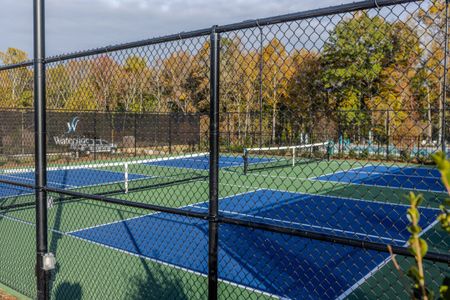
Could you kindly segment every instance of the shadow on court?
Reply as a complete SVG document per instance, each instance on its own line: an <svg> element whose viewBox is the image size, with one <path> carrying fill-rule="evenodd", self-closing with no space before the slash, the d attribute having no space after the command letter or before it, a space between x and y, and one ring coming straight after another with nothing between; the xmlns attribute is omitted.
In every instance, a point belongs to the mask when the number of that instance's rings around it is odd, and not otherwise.
<svg viewBox="0 0 450 300"><path fill-rule="evenodd" d="M54 299L59 300L81 300L83 296L82 286L78 283L77 283L64 282L59 285L58 286L54 295Z"/></svg>
<svg viewBox="0 0 450 300"><path fill-rule="evenodd" d="M126 299L148 300L171 299L183 300L188 298L187 297L181 285L181 278L175 278L175 276L166 272L159 270L160 266L150 269L147 260L140 256L141 265L145 272L145 276L131 276L129 288L126 294ZM125 221L124 223L127 234L133 244L133 248L137 250L137 255L143 255L139 249L139 245ZM118 211L121 219L125 219L122 212Z"/></svg>

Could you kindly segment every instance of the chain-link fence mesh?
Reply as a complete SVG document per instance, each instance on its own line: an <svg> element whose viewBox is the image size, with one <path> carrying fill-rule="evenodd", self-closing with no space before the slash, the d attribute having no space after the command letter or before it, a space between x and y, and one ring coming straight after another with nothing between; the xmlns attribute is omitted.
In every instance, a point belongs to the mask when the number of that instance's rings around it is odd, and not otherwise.
<svg viewBox="0 0 450 300"><path fill-rule="evenodd" d="M428 288L437 294L443 278L448 275L450 238L436 221L439 206L448 195L430 155L442 150L449 153L447 94L447 3L443 1L382 1L359 3L187 33L112 48L49 58L46 63L47 87L47 137L48 247L58 261L49 285L52 299L201 299L211 297L217 270L219 299L281 298L286 299L402 299L410 297L410 281L396 269L386 245L391 246L404 273L415 260L408 253L408 193L412 191L425 195L420 208L422 235L430 247L425 262L425 277ZM33 72L27 66L0 69L0 179L0 282L32 298L35 294L34 120L32 106ZM214 152L214 116L218 113L219 153ZM219 60L214 57L213 37L218 36ZM220 93L218 111L214 111L215 94ZM218 248L211 242L218 233Z"/></svg>

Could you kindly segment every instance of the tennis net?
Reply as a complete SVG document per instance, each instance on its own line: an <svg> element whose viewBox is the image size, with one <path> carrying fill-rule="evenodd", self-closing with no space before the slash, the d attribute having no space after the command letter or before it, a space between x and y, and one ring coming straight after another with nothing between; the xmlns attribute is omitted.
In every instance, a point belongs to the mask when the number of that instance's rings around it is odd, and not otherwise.
<svg viewBox="0 0 450 300"><path fill-rule="evenodd" d="M285 146L267 147L253 148L245 148L243 156L244 162L244 173L245 173L257 170L265 170L274 168L293 167L299 164L308 163L320 160L329 159L331 151L330 147L332 146L331 142L323 142L319 143Z"/></svg>
<svg viewBox="0 0 450 300"><path fill-rule="evenodd" d="M112 162L93 164L81 164L65 166L55 166L47 168L47 186L51 188L70 190L75 190L85 193L101 195L109 195L132 192L147 189L164 187L207 178L208 174L206 170L194 169L188 166L184 167L178 163L174 166L171 162L185 160L190 161L198 157L204 157L204 153L179 156L167 157L156 157L151 159L141 160ZM34 168L24 168L22 169L8 169L0 171L0 210L10 209L16 207L21 207L35 204L31 196L35 190L13 186L2 182L1 180L34 185Z"/></svg>

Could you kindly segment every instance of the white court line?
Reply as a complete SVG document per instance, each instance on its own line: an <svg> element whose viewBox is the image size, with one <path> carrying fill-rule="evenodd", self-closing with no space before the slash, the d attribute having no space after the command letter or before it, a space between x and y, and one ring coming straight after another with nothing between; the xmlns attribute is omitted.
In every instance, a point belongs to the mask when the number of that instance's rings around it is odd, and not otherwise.
<svg viewBox="0 0 450 300"><path fill-rule="evenodd" d="M312 179L311 180L319 182L328 183L332 183L344 185L353 185L362 186L375 187L379 187L389 189L393 189L405 191L411 190L416 191L432 193L436 193L440 194L445 193L443 194L448 194L448 192L446 191L441 191L429 189L410 188L406 187L398 187L382 185L374 184L357 183L353 182L334 181L332 180Z"/></svg>
<svg viewBox="0 0 450 300"><path fill-rule="evenodd" d="M91 168L85 167L80 167L74 168L70 167L66 168L60 168L54 169L50 168L47 170L54 171L78 170L82 171L85 170L105 173L109 173L123 175L125 174L118 171L96 169L91 166L101 167L120 166L126 165L123 163L117 165L117 163L112 164L103 164L91 165L90 164ZM125 182L125 178L124 180L111 181L103 182L98 183L89 185L71 185L52 181L48 181L49 184L57 186L58 188L69 189L76 189L89 188L106 185L121 184ZM14 178L22 180L34 182L34 179L25 178L18 176L14 176L10 174L31 173L29 172L17 172L13 171L15 172L0 173L0 177L3 176ZM131 173L128 175L134 175L140 178L129 179L128 182L132 182L154 178L169 178L167 177L154 177L141 174L137 173ZM4 200L24 196L31 195L35 194L32 192L28 192L23 194L11 195L3 197L0 197L0 200Z"/></svg>
<svg viewBox="0 0 450 300"><path fill-rule="evenodd" d="M157 214L164 214L164 212L153 212L151 213L137 216L121 220L118 220L107 223L103 223L101 224L88 227L71 231L68 231L67 234L71 234L79 232L96 228L110 225L125 222L132 220L154 215ZM222 200L229 198L243 195L251 193L254 193L260 189L255 189L253 190L244 192L225 197L219 198L219 201ZM196 205L205 204L209 202L207 201L203 201L195 203L179 207L177 208L182 209L191 207L195 207Z"/></svg>
<svg viewBox="0 0 450 300"><path fill-rule="evenodd" d="M328 198L333 198L341 200L349 200L367 203L367 202L372 203L388 205L395 206L410 207L410 205L399 203L384 202L380 201L363 199L348 197L333 195L325 194L315 194L303 192L286 190L275 189L269 188L260 187L257 189L262 190L267 190L284 192L289 193L293 193L305 195L310 196L320 196ZM239 187L252 188L256 189L256 187L231 184L227 183L221 183L222 185L226 185ZM440 211L440 209L431 207L421 206L419 207L422 208L432 210Z"/></svg>
<svg viewBox="0 0 450 300"><path fill-rule="evenodd" d="M367 174L372 175L370 174L380 175L384 175L400 177L415 178L422 178L439 180L442 178L438 177L425 176L415 175L410 175L398 173L379 172L375 171L355 171L355 169L348 169L350 170L346 170L333 173L326 175L321 175L317 177L317 178L330 176L340 174L346 174L350 173L361 174Z"/></svg>
<svg viewBox="0 0 450 300"><path fill-rule="evenodd" d="M391 241L400 242L404 243L405 240L396 239L392 238L379 236L368 234L360 233L352 231L337 229L329 227L309 224L282 220L265 217L231 211L223 210L219 210L220 212L230 214L247 217L259 219L276 222L284 223L292 225L296 225L305 227L309 227L318 229L327 230L333 232L339 232L366 237L370 237L380 239ZM202 209L207 209L209 208L194 206L195 208Z"/></svg>
<svg viewBox="0 0 450 300"><path fill-rule="evenodd" d="M14 217L6 215L7 214L0 213L0 220L3 218L12 221L17 222L22 224L31 226L35 227L36 226L35 223L34 223L27 221ZM50 231L63 235L67 235L67 234L61 231L51 228Z"/></svg>
<svg viewBox="0 0 450 300"><path fill-rule="evenodd" d="M337 181L329 180L315 179L317 178L330 175L335 173L330 173L327 175L323 175L307 178L299 177L283 176L263 174L259 174L247 173L246 176L261 177L265 177L283 179L289 179L295 181L295 180L304 181L311 181L312 184L314 181L321 182L331 184L337 184L345 186L354 185L358 186L379 187L389 189L395 189L403 191L411 189L403 187L398 187L379 185L372 185L360 183L348 182ZM411 188L412 190L417 191L442 194L442 193L447 194L447 192L445 191L430 190L414 188ZM235 173L230 171L224 171L230 173ZM347 199L352 199L351 197ZM379 201L374 201L377 202Z"/></svg>
<svg viewBox="0 0 450 300"><path fill-rule="evenodd" d="M98 163L77 165L63 166L59 166L51 167L47 168L47 171L60 170L69 170L86 168L87 169L93 169L96 167L102 168L106 167L123 166L126 164L131 165L148 163L162 161L179 159L184 158L195 157L207 155L208 153L203 153L191 154L169 157L159 157L151 159L141 160L113 162ZM0 174L20 173L25 172L33 172L36 170L33 168L23 168L21 169L7 169L3 170Z"/></svg>
<svg viewBox="0 0 450 300"><path fill-rule="evenodd" d="M370 271L358 281L340 295L335 299L337 300L343 300L364 283L372 276L387 264L392 258L390 255L378 265ZM431 229L433 227L440 221L436 220L435 220L422 231L419 236L421 236ZM408 242L407 242L402 246L404 247L408 246Z"/></svg>
<svg viewBox="0 0 450 300"><path fill-rule="evenodd" d="M165 261L153 258L143 255L128 251L118 248L97 242L87 239L72 235L69 235L69 237L73 238L89 243L105 248L112 250L132 256L138 257L156 263L193 274L206 278L208 277L208 275L194 270L166 262ZM286 298L257 289L234 282L227 280L219 278L218 281L237 287L253 292L255 292L272 298L281 299L286 299Z"/></svg>
<svg viewBox="0 0 450 300"><path fill-rule="evenodd" d="M336 170L336 171L313 177L309 177L308 179L312 180L316 180L314 179L317 178L324 176L330 176L337 173L342 172L350 172L361 169L368 167L377 166L372 164L368 164L356 168L352 168L344 170ZM350 167L352 167L351 165Z"/></svg>
<svg viewBox="0 0 450 300"><path fill-rule="evenodd" d="M35 179L26 178L18 176L14 176L9 174L1 174L0 172L0 177L12 178L11 179L12 182L15 179L17 179L28 182L33 182L33 185L35 180ZM75 188L78 186L68 185L70 184L59 183L51 181L48 181L48 183L60 186L64 185L65 186L73 188ZM29 173L30 172L26 173L29 174ZM17 174L19 173L14 173Z"/></svg>
<svg viewBox="0 0 450 300"><path fill-rule="evenodd" d="M100 186L106 185L121 184L125 182L122 180L120 181L115 181L99 183L91 185L81 186L69 186L74 190L86 188L90 188ZM3 197L0 197L0 200L6 200L11 198L15 198L25 196L33 195L36 193L32 192L21 194L7 196ZM140 181L141 180L157 178L168 178L166 177L153 177L134 173L132 174L137 175L144 176L141 178L129 179L128 182ZM31 188L23 188L26 189L32 190ZM62 184L58 184L56 185L60 185ZM51 193L55 193L57 192L53 192ZM121 174L120 172L117 173ZM7 185L9 184L4 184ZM10 185L13 186L15 185ZM65 189L67 188L62 188Z"/></svg>
<svg viewBox="0 0 450 300"><path fill-rule="evenodd" d="M198 272L175 265L154 259L131 252L130 252L106 245L72 235L71 233L97 227L104 226L115 223L122 222L133 219L140 218L146 216L139 216L132 218L91 227L75 231L64 233L53 230L54 231L61 234L79 239L90 243L134 256L135 256L159 263L163 265L170 266L179 269L202 276L206 276L206 275ZM386 264L388 260L380 264L375 269L364 276L365 277L356 283L339 297L338 299L344 298L371 276L380 268ZM282 297L275 295L249 287L225 280L219 279L220 281L249 290L261 293L273 297L282 298ZM266 189L261 188L253 191L249 191L221 198L221 200L234 197L241 195L255 192L259 190L267 190L278 191L280 190ZM347 199L361 201L365 201L360 199L355 199L326 195L326 197L341 199ZM27 222L14 218L4 216L7 218L23 223L35 226L31 222ZM434 226L437 222L437 220L424 229L423 234ZM205 209L202 207L196 207L196 205L208 202L199 202L199 203L186 206L187 207L192 206L198 208ZM378 203L384 204L402 206L408 206L406 205L380 202ZM286 191L286 192L306 195L313 196L316 194L305 194L296 192ZM156 212L148 215L156 214L160 214L160 212ZM374 236L378 238L384 238L382 237ZM405 242L402 240L395 240L398 241ZM232 185L236 187L240 185ZM320 197L324 195L316 195ZM363 235L367 237L371 235ZM251 215L250 215L252 217L256 217Z"/></svg>
<svg viewBox="0 0 450 300"><path fill-rule="evenodd" d="M48 229L51 231L60 235L72 238L98 246L112 250L132 256L137 257L163 265L184 271L193 274L206 278L209 276L203 273L186 268L160 260L128 251L124 250L83 238L53 229ZM286 299L286 298L247 286L239 284L238 283L222 279L219 278L219 281L224 283L244 289L249 291L258 293L273 298L282 299ZM0 218L3 218L26 225L34 227L37 226L33 223L16 218L0 214Z"/></svg>
<svg viewBox="0 0 450 300"><path fill-rule="evenodd" d="M97 242L84 238L74 235L75 233L91 229L105 226L125 222L132 220L142 218L153 215L164 214L163 212L155 212L142 216L138 216L122 220L102 224L81 229L64 233L65 235L79 239L84 241L90 243L103 247L134 256L138 257L155 262L160 264L178 269L194 274L199 275L203 277L207 277L207 275L196 271L160 260L128 251L101 243ZM222 279L219 278L219 281L254 292L255 292L274 298L282 299L286 299L286 298L247 286L234 282ZM248 194L254 193L258 191L257 188L256 190L248 191L224 197L218 200L222 200L243 195ZM180 207L180 209L184 208L193 207L197 208L196 205L208 203L208 201L204 201L193 204Z"/></svg>
<svg viewBox="0 0 450 300"><path fill-rule="evenodd" d="M83 238L77 237L76 238L105 247L121 252L128 253L128 254L137 256L176 268L182 269L188 272L196 273L195 271L174 265L164 262L159 261L154 259L131 252L130 252L106 245ZM161 212L156 212L147 215L134 217L127 219L99 225L90 227L66 233L73 237L73 233L93 228L101 227L134 219L145 217L149 215L162 214ZM335 229L330 228L330 230L338 231L369 237L384 239L391 241L395 241L404 243L406 241L397 239L383 237L367 234L363 234L350 231ZM281 191L282 192L286 192L303 195L310 196L318 196L334 198L342 200L343 199L361 201L365 201L360 199L355 199L340 197L319 195L285 191ZM268 189L260 188L252 191L243 192L238 194L233 195L224 197L219 200L227 199L241 195L254 193L260 190L277 191L281 190ZM202 202L198 202L198 203L185 206L186 207L193 207L201 209L207 209L207 208L196 206L199 204L203 204L208 202L206 201ZM400 204L379 202L373 201L374 202L386 205L407 207L407 205ZM263 293L267 294L266 292L259 291L252 288L240 285L236 283L236 285L241 287L241 288L253 290ZM288 222L284 221L287 223L304 225L306 226L315 227L315 225ZM239 213L233 212L224 211L220 210L223 212L244 215ZM247 216L254 217L265 219L269 218L260 217L252 215ZM424 232L430 229L435 223L426 228ZM367 278L374 274L370 272L366 276ZM280 296L268 294L269 296L277 297L281 298ZM324 227L316 226L316 227L321 229L325 229Z"/></svg>

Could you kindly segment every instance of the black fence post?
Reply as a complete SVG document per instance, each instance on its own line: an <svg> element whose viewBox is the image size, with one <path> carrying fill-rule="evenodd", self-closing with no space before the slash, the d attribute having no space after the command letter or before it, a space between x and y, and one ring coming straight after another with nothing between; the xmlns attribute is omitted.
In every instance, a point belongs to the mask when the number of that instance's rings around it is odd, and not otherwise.
<svg viewBox="0 0 450 300"><path fill-rule="evenodd" d="M43 189L47 186L46 161L46 95L45 58L45 9L44 0L34 0L34 103L34 112L35 150L35 181L36 191L35 195L36 201L36 266L37 288L37 299L42 300L49 299L49 280L50 270L45 266L45 260L48 254L47 209L47 192Z"/></svg>
<svg viewBox="0 0 450 300"><path fill-rule="evenodd" d="M262 130L263 124L263 67L264 69L263 53L264 49L263 48L263 31L262 27L259 27L260 35L260 54L259 61L259 147L262 147L263 143L263 128Z"/></svg>
<svg viewBox="0 0 450 300"><path fill-rule="evenodd" d="M213 26L210 38L210 96L210 165L209 188L209 238L208 261L208 300L216 300L218 296L218 195L219 173L219 169L218 165L219 161L219 67L220 37Z"/></svg>
<svg viewBox="0 0 450 300"><path fill-rule="evenodd" d="M390 111L388 108L386 111L386 160L389 160L390 150Z"/></svg>
<svg viewBox="0 0 450 300"><path fill-rule="evenodd" d="M94 131L94 160L97 160L97 141L98 137L97 130L97 111L94 111L94 125L93 123Z"/></svg>
<svg viewBox="0 0 450 300"><path fill-rule="evenodd" d="M134 116L134 155L136 158L137 154L137 114L135 111Z"/></svg>
<svg viewBox="0 0 450 300"><path fill-rule="evenodd" d="M168 140L169 154L172 154L172 113L169 113L168 116L168 123L169 127Z"/></svg>
<svg viewBox="0 0 450 300"><path fill-rule="evenodd" d="M226 115L227 113L227 140L228 152L231 152L231 134L230 129L231 131L230 122L231 122L230 118L230 114L227 109Z"/></svg>
<svg viewBox="0 0 450 300"><path fill-rule="evenodd" d="M447 87L447 67L448 45L448 0L445 0L445 27L444 50L444 60L443 65L444 71L443 75L442 100L442 110L441 139L442 137L441 145L441 149L444 153L448 152L446 150L446 109Z"/></svg>

